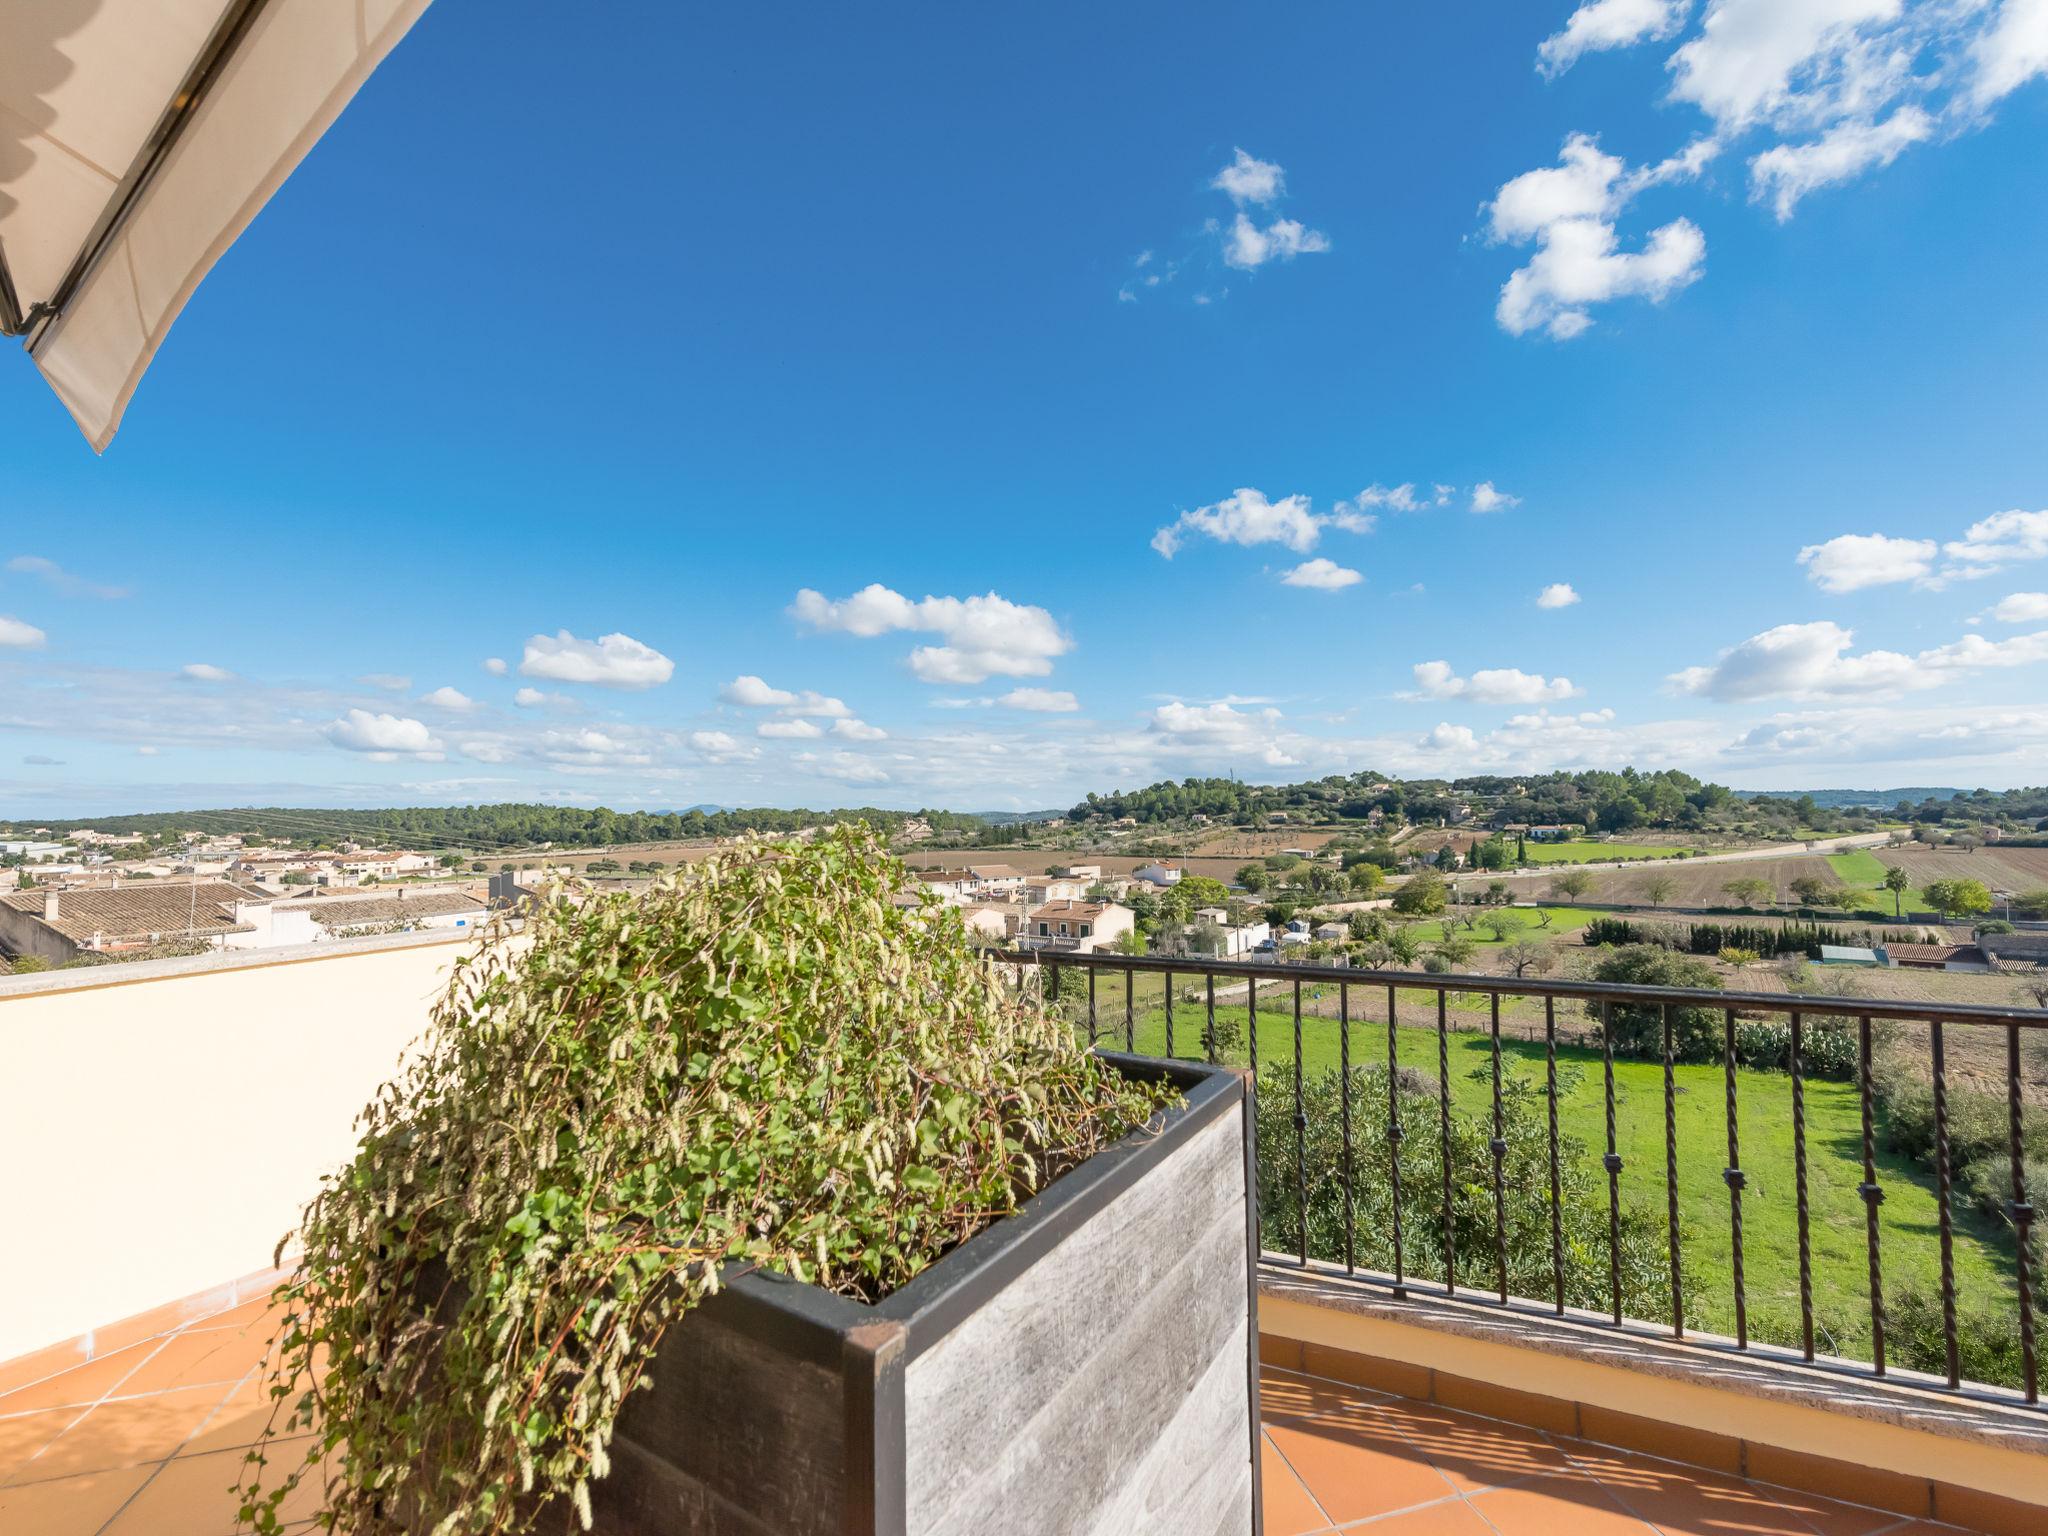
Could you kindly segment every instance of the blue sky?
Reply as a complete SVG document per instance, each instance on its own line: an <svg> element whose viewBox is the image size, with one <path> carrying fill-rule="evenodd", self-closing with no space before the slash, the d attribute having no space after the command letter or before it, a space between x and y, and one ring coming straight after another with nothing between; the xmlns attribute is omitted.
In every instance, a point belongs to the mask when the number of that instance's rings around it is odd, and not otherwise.
<svg viewBox="0 0 2048 1536"><path fill-rule="evenodd" d="M370 804L532 797L661 809L701 802L1038 807L1161 777L1677 766L1744 787L2037 782L2048 755L2048 196L2048 0L1601 0L1441 9L1149 7L712 14L620 5L581 29L536 4L434 7L188 305L106 456L95 459L22 358L0 370L9 467L0 492L0 814L49 815L226 803Z"/></svg>

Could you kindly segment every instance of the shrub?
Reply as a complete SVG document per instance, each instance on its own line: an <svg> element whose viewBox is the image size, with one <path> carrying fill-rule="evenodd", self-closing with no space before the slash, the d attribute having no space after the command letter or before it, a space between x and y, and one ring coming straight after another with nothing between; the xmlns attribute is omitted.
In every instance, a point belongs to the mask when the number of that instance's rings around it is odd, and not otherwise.
<svg viewBox="0 0 2048 1536"><path fill-rule="evenodd" d="M1889 1290L1884 1301L1888 1361L1906 1368L1945 1376L1947 1367L1940 1293L1908 1285ZM2015 1316L1987 1308L1958 1308L1957 1324L1959 1374L1965 1380L2017 1388L2023 1385L2023 1358Z"/></svg>
<svg viewBox="0 0 2048 1536"><path fill-rule="evenodd" d="M1631 945L1607 954L1594 969L1593 979L1603 982L1642 986L1719 989L1720 976L1704 962L1652 945ZM1614 1004L1611 1009L1612 1040L1616 1054L1661 1059L1663 1052L1663 1004ZM1710 1008L1670 1006L1675 1059L1685 1061L1717 1059L1723 1051L1720 1014ZM1600 1016L1599 1005L1589 1003L1586 1010L1596 1021Z"/></svg>
<svg viewBox="0 0 2048 1536"><path fill-rule="evenodd" d="M502 926L457 967L419 1058L365 1110L356 1158L314 1198L302 1221L303 1269L277 1293L285 1315L272 1387L285 1433L318 1431L276 1474L253 1456L242 1519L274 1532L283 1500L322 1456L330 1528L479 1536L589 1520L588 1482L605 1474L615 1418L668 1328L714 1288L723 1263L738 1260L863 1297L884 1295L1058 1175L1145 1121L1163 1097L1109 1075L1063 1026L1022 1001L968 943L957 914L935 903L895 908L904 873L864 825L841 827L807 845L740 844L637 892L536 907L516 948Z"/></svg>
<svg viewBox="0 0 2048 1536"><path fill-rule="evenodd" d="M1341 1262L1345 1257L1342 1114L1343 1075L1328 1069L1303 1084L1307 1155L1298 1178L1291 1069L1279 1066L1260 1079L1257 1096L1259 1203L1264 1245L1287 1252L1299 1249L1300 1184L1305 1181L1310 1256ZM1543 1299L1553 1295L1547 1122L1541 1083L1510 1074L1503 1100L1508 1284L1512 1294ZM1405 1270L1412 1277L1442 1279L1445 1271L1443 1150L1435 1085L1404 1067L1395 1080L1401 1121L1401 1216ZM1394 1214L1387 1071L1378 1065L1350 1069L1355 1259L1368 1268L1392 1271ZM1604 1309L1610 1305L1605 1173L1582 1141L1569 1135L1560 1137L1560 1208L1567 1304ZM1460 1277L1470 1285L1494 1284L1497 1248L1489 1116L1453 1112L1451 1128L1451 1213ZM1625 1311L1636 1317L1668 1317L1670 1294L1664 1216L1624 1205L1619 1253Z"/></svg>
<svg viewBox="0 0 2048 1536"><path fill-rule="evenodd" d="M1423 868L1413 873L1391 899L1392 909L1404 915L1419 916L1441 914L1447 902L1447 887L1442 875L1434 870Z"/></svg>
<svg viewBox="0 0 2048 1536"><path fill-rule="evenodd" d="M1802 1070L1805 1077L1845 1080L1856 1077L1860 1056L1858 1035L1853 1028L1831 1023L1817 1023L1802 1029ZM1760 1070L1790 1071L1791 1064L1791 1031L1788 1019L1776 1018L1765 1020L1738 1020L1736 1028L1736 1056L1739 1063Z"/></svg>

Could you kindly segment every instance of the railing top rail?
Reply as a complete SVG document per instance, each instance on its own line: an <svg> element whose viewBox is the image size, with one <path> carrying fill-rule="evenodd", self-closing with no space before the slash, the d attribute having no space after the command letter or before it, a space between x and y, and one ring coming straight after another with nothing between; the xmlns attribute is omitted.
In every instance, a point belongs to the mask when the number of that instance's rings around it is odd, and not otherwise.
<svg viewBox="0 0 2048 1536"><path fill-rule="evenodd" d="M1126 955L1100 952L1000 950L989 952L999 963L1036 965L1047 962L1112 971L1182 973L1264 980L1327 982L1601 1002L1705 1007L1717 1010L1759 1010L1810 1017L1840 1016L1914 1022L1934 1022L2048 1029L2048 1010L1969 1004L1946 1004L1894 999L1635 986L1587 981L1518 978L1495 975L1374 970L1328 964Z"/></svg>

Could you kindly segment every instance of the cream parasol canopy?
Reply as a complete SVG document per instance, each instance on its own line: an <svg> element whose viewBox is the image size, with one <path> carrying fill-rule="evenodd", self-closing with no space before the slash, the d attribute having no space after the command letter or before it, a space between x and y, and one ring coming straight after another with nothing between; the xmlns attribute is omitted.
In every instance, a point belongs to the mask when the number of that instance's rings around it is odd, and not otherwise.
<svg viewBox="0 0 2048 1536"><path fill-rule="evenodd" d="M107 447L144 372L189 296L424 10L429 0L11 0L0 12L0 334L17 336L97 452Z"/></svg>

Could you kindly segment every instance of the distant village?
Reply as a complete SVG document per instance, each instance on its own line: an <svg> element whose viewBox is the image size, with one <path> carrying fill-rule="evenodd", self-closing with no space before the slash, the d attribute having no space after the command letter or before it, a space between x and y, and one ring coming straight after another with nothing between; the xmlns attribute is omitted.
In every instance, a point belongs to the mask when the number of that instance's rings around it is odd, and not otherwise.
<svg viewBox="0 0 2048 1536"><path fill-rule="evenodd" d="M331 851L245 846L241 838L194 834L173 841L84 830L67 833L62 841L23 838L0 841L0 963L15 972L113 960L166 957L218 949L262 949L424 929L467 929L489 910L489 893L460 858L344 845Z"/></svg>

